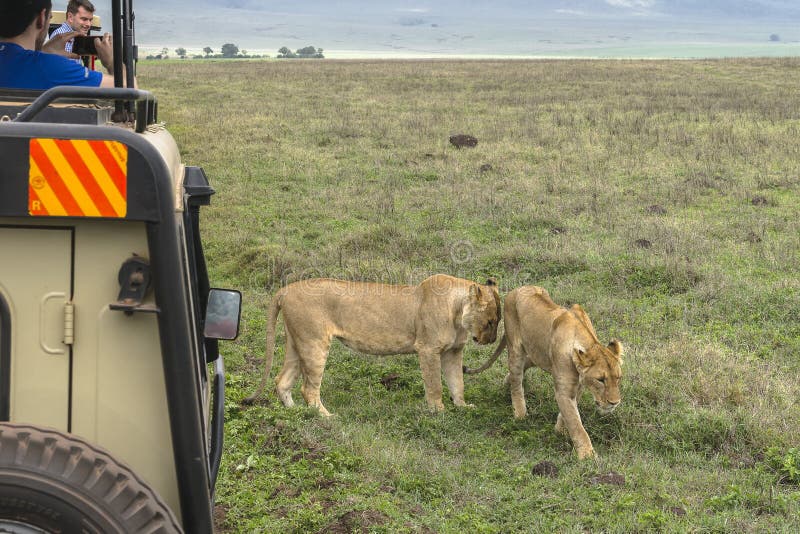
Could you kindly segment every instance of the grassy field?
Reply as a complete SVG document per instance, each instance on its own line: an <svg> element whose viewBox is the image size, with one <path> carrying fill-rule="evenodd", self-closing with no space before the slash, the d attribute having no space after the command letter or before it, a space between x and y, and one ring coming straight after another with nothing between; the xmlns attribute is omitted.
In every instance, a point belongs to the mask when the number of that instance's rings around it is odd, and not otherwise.
<svg viewBox="0 0 800 534"><path fill-rule="evenodd" d="M159 95L160 113L180 145L186 162L204 167L218 193L203 219L212 284L243 289L245 300L242 336L224 347L228 388L225 454L216 493L218 527L223 532L403 532L444 533L692 531L715 532L797 532L800 528L800 267L800 58L699 61L363 61L143 62L139 70L140 85ZM586 393L579 407L600 459L577 462L568 439L553 432L557 411L549 375L532 369L525 378L529 417L514 421L508 392L503 386L505 355L488 372L466 379L466 398L477 407L428 414L416 356L374 357L334 344L322 388L323 401L335 417L324 419L307 407L283 408L273 396L250 408L239 407L263 372L265 310L273 292L288 281L317 276L413 284L438 271L477 280L496 276L503 293L523 284L544 285L558 303L580 302L588 312L603 342L618 337L626 347L621 408L600 417ZM491 348L468 345L464 361L473 367L490 355ZM474 134L479 145L459 150L448 144L449 135ZM282 362L284 339L280 332L273 377ZM543 461L556 467L552 476L541 474Z"/></svg>

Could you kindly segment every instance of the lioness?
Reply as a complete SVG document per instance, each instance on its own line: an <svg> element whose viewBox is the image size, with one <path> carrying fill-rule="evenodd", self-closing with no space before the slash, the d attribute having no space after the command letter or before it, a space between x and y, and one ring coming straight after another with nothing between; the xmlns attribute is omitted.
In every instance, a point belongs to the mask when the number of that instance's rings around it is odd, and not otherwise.
<svg viewBox="0 0 800 534"><path fill-rule="evenodd" d="M466 374L478 373L490 367L507 344L509 372L505 384L510 385L514 414L516 418L526 417L527 411L523 388L524 371L535 365L553 375L559 413L555 427L556 431L569 434L575 447L577 455L580 459L594 456L594 451L590 439L582 424L577 405L582 387L587 387L593 396L600 413L611 413L621 402L620 386L623 347L616 339L604 347L599 341L589 317L579 305L575 304L568 309L559 306L553 302L545 289L534 286L524 286L511 291L505 298L505 334L494 354L482 367L473 370L465 369Z"/></svg>
<svg viewBox="0 0 800 534"><path fill-rule="evenodd" d="M294 405L290 391L299 372L303 375L302 394L308 405L316 407L322 415L330 415L320 400L321 381L331 341L336 338L352 349L374 355L418 353L428 406L435 411L443 411L441 375L442 370L455 406L465 406L462 367L464 346L470 337L479 344L493 343L496 339L500 315L500 300L496 285L491 279L484 285L438 273L416 286L405 286L326 279L314 279L293 283L280 289L273 298L268 313L265 373L255 393L243 401L250 404L261 394L269 376L274 352L276 323L279 312L283 312L286 340L285 361L276 379L276 394L286 407Z"/></svg>

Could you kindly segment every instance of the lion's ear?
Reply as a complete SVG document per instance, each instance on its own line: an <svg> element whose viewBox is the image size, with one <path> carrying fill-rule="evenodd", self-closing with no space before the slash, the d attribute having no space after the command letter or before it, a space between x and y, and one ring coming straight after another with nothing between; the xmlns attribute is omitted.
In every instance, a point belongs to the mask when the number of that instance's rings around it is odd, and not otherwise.
<svg viewBox="0 0 800 534"><path fill-rule="evenodd" d="M499 296L499 287L496 282L496 278L488 278L486 283L485 285L489 287L492 291L492 292L496 297Z"/></svg>
<svg viewBox="0 0 800 534"><path fill-rule="evenodd" d="M590 360L583 347L577 344L576 344L573 350L572 360L579 372L582 372L586 369L591 366Z"/></svg>
<svg viewBox="0 0 800 534"><path fill-rule="evenodd" d="M608 349L620 360L620 364L622 363L623 347L620 341L613 339L608 345Z"/></svg>
<svg viewBox="0 0 800 534"><path fill-rule="evenodd" d="M469 289L469 294L470 298L474 300L478 300L480 299L482 295L481 290L478 284L472 284Z"/></svg>

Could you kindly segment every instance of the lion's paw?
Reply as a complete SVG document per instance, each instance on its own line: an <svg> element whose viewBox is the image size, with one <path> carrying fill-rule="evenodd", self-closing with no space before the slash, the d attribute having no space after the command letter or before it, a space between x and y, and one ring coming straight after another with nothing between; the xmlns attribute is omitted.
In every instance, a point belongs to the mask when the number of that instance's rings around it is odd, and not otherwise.
<svg viewBox="0 0 800 534"><path fill-rule="evenodd" d="M444 405L441 400L438 401L430 402L429 401L428 406L429 410L433 413L438 413L446 411Z"/></svg>
<svg viewBox="0 0 800 534"><path fill-rule="evenodd" d="M567 429L565 424L564 424L562 416L559 414L557 421L554 427L554 429L556 433L564 435L569 436L569 434L568 429Z"/></svg>

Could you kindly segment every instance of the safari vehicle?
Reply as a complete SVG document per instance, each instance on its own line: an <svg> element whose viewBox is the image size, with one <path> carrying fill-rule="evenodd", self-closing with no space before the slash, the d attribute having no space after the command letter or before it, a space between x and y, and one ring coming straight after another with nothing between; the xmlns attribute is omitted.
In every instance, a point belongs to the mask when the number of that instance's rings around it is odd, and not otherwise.
<svg viewBox="0 0 800 534"><path fill-rule="evenodd" d="M100 88L57 87L41 93L0 89L0 440L0 532L213 532L213 493L221 457L223 433L224 369L217 340L237 337L241 305L239 291L211 289L200 236L200 211L214 193L202 168L183 165L174 137L158 122L156 97L133 87ZM115 67L121 69L124 61L132 82L136 61L131 0L112 0Z"/></svg>

